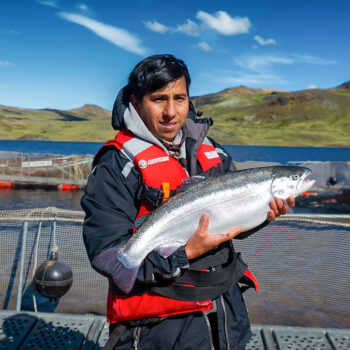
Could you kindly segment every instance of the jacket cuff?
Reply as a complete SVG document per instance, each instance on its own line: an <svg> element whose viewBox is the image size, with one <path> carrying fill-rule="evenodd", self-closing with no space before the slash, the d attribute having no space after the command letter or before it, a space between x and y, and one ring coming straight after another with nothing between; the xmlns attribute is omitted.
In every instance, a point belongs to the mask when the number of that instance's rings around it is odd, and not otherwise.
<svg viewBox="0 0 350 350"><path fill-rule="evenodd" d="M185 249L185 246L181 247L177 250L176 250L172 256L172 257L175 261L176 265L177 266L182 269L185 269L189 267L189 264L187 256Z"/></svg>

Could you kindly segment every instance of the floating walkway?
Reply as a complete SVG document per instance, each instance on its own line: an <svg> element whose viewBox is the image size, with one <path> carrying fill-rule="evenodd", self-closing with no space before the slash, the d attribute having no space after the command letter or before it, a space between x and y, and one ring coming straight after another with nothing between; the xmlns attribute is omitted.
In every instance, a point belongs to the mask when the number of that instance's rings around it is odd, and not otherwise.
<svg viewBox="0 0 350 350"><path fill-rule="evenodd" d="M87 350L102 349L108 338L108 324L105 317L101 316L72 315L66 314L0 311L0 349L4 350L27 349L44 350L55 349L61 350L74 349L82 349ZM350 329L344 330L324 328L314 328L252 325L253 337L247 345L245 350L307 350L311 349L334 350L350 350Z"/></svg>

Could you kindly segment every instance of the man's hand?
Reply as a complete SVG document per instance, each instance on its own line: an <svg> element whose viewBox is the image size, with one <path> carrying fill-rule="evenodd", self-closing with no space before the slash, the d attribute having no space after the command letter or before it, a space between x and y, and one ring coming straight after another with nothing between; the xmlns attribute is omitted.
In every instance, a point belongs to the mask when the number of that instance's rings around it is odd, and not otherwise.
<svg viewBox="0 0 350 350"><path fill-rule="evenodd" d="M282 215L287 213L288 208L286 204L282 199L278 198L271 200L269 204L271 209L268 211L267 218L268 221L273 221L274 219L282 214ZM289 196L286 201L289 207L292 208L295 206L295 199L293 196Z"/></svg>
<svg viewBox="0 0 350 350"><path fill-rule="evenodd" d="M187 256L188 260L190 260L198 257L213 249L217 248L221 243L228 241L232 239L243 231L245 229L242 227L238 227L226 233L218 234L213 235L208 233L209 221L209 214L203 214L200 219L198 228L196 232L190 237L186 245L185 249Z"/></svg>

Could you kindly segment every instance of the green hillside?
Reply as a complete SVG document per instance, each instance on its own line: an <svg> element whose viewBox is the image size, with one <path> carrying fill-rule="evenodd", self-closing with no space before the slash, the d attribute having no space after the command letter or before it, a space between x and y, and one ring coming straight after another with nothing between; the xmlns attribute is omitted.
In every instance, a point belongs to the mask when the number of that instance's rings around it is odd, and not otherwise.
<svg viewBox="0 0 350 350"><path fill-rule="evenodd" d="M192 98L195 107L205 115L213 118L214 124L210 132L211 136L221 143L228 144L303 146L341 146L350 147L350 81L336 88L324 90L317 89L292 92L264 89L250 89L242 86L225 90L221 92ZM114 137L115 133L111 126L111 112L94 105L86 105L80 108L66 111L50 109L37 110L0 106L0 139L64 140L69 141L104 141Z"/></svg>
<svg viewBox="0 0 350 350"><path fill-rule="evenodd" d="M226 144L305 146L350 146L350 81L334 89L323 90L317 89L294 92L276 91L264 89L250 89L243 87L228 89L218 93L192 98L195 108L214 119L214 125L210 133L215 138Z"/></svg>
<svg viewBox="0 0 350 350"><path fill-rule="evenodd" d="M111 126L111 112L94 105L84 105L83 107L66 111L50 109L37 110L0 106L0 139L11 139L69 141L104 141L114 137L115 133Z"/></svg>

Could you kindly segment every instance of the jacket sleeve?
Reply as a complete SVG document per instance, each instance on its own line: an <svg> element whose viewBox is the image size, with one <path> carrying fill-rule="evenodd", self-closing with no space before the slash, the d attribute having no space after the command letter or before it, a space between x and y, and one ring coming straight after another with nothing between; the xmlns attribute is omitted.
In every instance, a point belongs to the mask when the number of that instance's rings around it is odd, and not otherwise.
<svg viewBox="0 0 350 350"><path fill-rule="evenodd" d="M86 215L83 228L83 237L86 250L93 267L102 274L108 277L113 277L113 266L106 261L102 270L93 263L97 257L101 260L105 260L111 257L116 257L118 246L133 234L133 224L138 212L139 204L136 194L141 182L141 176L130 161L122 156L117 150L113 149L103 154L89 176L85 194L82 198L81 204ZM173 277L180 273L181 268L188 268L188 261L184 248L180 248L168 258L164 258L154 251L149 254L140 267L135 283L144 283L153 282L158 278L166 278Z"/></svg>

